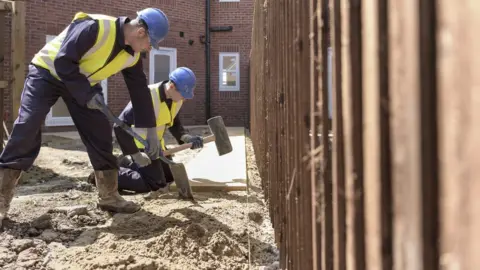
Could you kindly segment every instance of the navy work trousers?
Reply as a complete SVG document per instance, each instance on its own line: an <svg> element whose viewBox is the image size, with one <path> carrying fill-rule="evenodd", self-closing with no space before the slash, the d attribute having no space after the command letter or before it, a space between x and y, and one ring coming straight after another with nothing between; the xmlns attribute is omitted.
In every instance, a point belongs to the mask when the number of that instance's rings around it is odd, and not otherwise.
<svg viewBox="0 0 480 270"><path fill-rule="evenodd" d="M166 186L167 182L173 182L173 177L170 170L169 165L158 159L153 161L150 165L140 168L134 163L127 165L121 165L119 171L118 180L119 184L118 186L119 190L127 190L139 193L146 193ZM133 138L121 128L115 125L114 130L117 141L125 155L133 154L140 151L136 145ZM134 115L132 106L130 101L119 116L120 120L130 126L134 125ZM170 159L172 157L166 157Z"/></svg>
<svg viewBox="0 0 480 270"><path fill-rule="evenodd" d="M168 183L173 182L173 177L170 170L169 166L165 163L159 159L151 161L153 162L149 165L141 168L135 163L128 165L121 166L119 170L118 181L118 189L132 191L138 193L146 193L152 191L158 190L160 188L165 187Z"/></svg>
<svg viewBox="0 0 480 270"><path fill-rule="evenodd" d="M112 127L105 115L98 110L93 110L78 104L73 98L62 82L56 79L45 69L33 65L29 65L29 72L26 78L21 98L20 106L17 119L16 119L9 139L3 151L0 156L0 167L26 171L31 167L38 155L41 147L41 126L50 110L60 96L64 100L74 123L87 150L91 164L95 170L106 170L118 168L116 159L112 152L113 148L112 137Z"/></svg>

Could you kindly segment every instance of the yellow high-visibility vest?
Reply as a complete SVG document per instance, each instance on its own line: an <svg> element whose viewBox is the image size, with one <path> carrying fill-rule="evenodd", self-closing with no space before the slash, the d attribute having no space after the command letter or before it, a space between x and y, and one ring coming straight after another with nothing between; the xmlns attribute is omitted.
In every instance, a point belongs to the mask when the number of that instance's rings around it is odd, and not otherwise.
<svg viewBox="0 0 480 270"><path fill-rule="evenodd" d="M149 85L151 93L154 110L155 114L157 135L160 141L162 149L166 151L165 144L163 137L165 130L173 125L174 120L178 113L184 101L174 102L172 101L171 107L169 110L167 103L161 99L160 91L160 87L162 83L157 83ZM146 128L136 128L132 125L132 129L143 138L146 139ZM144 149L144 145L135 139L135 143L139 149Z"/></svg>
<svg viewBox="0 0 480 270"><path fill-rule="evenodd" d="M113 49L116 38L116 18L108 15L92 14L87 14L79 11L71 22L87 18L98 20L99 24L98 34L94 46L87 51L80 60L79 65L80 72L86 76L92 86L128 67L135 65L139 61L140 53L135 52L133 56L123 49L111 62L106 65L105 64ZM67 33L69 27L67 27L55 38L46 44L32 59L32 63L48 70L55 78L59 79L55 69L54 62L56 56Z"/></svg>

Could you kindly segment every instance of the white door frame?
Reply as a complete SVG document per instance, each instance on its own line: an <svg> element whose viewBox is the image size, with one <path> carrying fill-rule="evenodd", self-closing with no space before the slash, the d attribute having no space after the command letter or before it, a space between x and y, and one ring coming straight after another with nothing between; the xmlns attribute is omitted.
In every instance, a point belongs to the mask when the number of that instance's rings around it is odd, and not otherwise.
<svg viewBox="0 0 480 270"><path fill-rule="evenodd" d="M52 105L49 112L46 117L45 121L45 125L49 127L58 126L72 126L74 125L73 120L71 117L53 117L52 113L53 107ZM106 104L108 104L108 79L104 79L106 80L101 81L102 90ZM53 35L46 35L46 43L50 41L57 36ZM61 97L57 100L57 104L59 101L63 103L63 98L62 100Z"/></svg>
<svg viewBox="0 0 480 270"><path fill-rule="evenodd" d="M170 56L171 59L170 64L170 72L177 68L177 48L159 47L159 49L153 49L150 51L149 60L149 84L159 83L154 81L154 76L155 72L154 71L155 67L154 56L157 55L166 55Z"/></svg>

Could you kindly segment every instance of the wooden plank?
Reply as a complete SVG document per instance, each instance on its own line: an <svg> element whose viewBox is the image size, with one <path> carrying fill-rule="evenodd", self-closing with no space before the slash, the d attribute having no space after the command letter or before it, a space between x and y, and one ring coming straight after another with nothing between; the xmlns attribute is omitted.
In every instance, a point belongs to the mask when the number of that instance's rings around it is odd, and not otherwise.
<svg viewBox="0 0 480 270"><path fill-rule="evenodd" d="M312 204L311 212L312 236L312 263L312 269L326 269L320 266L324 251L323 239L325 234L323 228L319 226L317 215L324 217L323 209L324 201L317 205L316 202L318 197L324 198L324 192L316 193L320 190L318 180L320 177L319 173L320 169L319 162L316 157L320 148L318 137L314 135L318 133L318 127L322 122L318 123L319 119L318 115L319 107L322 105L321 90L320 86L322 79L319 71L322 70L320 64L319 53L321 41L319 33L321 23L319 14L322 8L317 0L309 0L309 13L310 21L309 30L311 34L309 42L310 56L310 126L309 128L312 134L310 138L310 200ZM325 217L321 223L325 225Z"/></svg>
<svg viewBox="0 0 480 270"><path fill-rule="evenodd" d="M438 204L439 196L439 177L438 144L437 105L438 101L437 94L437 41L437 35L436 31L437 17L436 1L426 0L421 0L419 10L419 20L420 60L420 89L421 139L421 161L422 167L421 176L422 204L421 215L422 219L423 259L423 269L439 269L439 225L439 208Z"/></svg>
<svg viewBox="0 0 480 270"><path fill-rule="evenodd" d="M394 234L394 270L423 270L423 263L421 225L421 181L420 135L419 84L419 60L418 0L404 0L402 1L389 1L390 26L389 30L390 46L389 50L391 65L389 70L390 76L391 111L392 157L392 170L394 197L394 222L393 226Z"/></svg>
<svg viewBox="0 0 480 270"><path fill-rule="evenodd" d="M346 269L351 270L356 270L355 265L354 230L353 220L349 214L353 209L354 198L351 197L349 190L352 190L353 176L353 163L352 128L353 121L352 116L351 95L350 91L352 82L351 84L350 40L349 31L350 33L349 14L349 0L341 0L340 12L341 22L341 41L342 46L341 50L342 72L342 97L344 129L345 147L344 151L345 159L345 189L339 191L344 193L345 199L345 241L346 239L345 248Z"/></svg>
<svg viewBox="0 0 480 270"><path fill-rule="evenodd" d="M363 207L363 181L362 108L362 69L361 65L362 61L361 56L361 1L353 0L348 1L342 1L342 69L343 104L345 135L345 159L346 163L345 183L346 205L347 243L346 247L347 253L346 259L347 269L356 270L365 270L365 241Z"/></svg>
<svg viewBox="0 0 480 270"><path fill-rule="evenodd" d="M332 158L332 188L333 198L332 197L333 210L333 269L338 270L346 270L346 247L345 198L345 162L344 143L343 110L342 75L343 66L342 63L342 50L341 33L342 29L341 10L341 0L330 0L330 4L332 27L332 50L333 65L332 69L333 73L332 84L332 105L333 135Z"/></svg>
<svg viewBox="0 0 480 270"><path fill-rule="evenodd" d="M313 254L313 247L317 245L317 239L312 237L313 232L319 224L313 224L311 220L318 219L317 205L319 205L318 196L310 196L317 191L312 191L311 178L308 163L302 161L305 156L309 154L309 150L304 147L310 143L309 133L311 129L300 121L296 121L295 126L298 139L296 143L297 155L296 157L297 161L299 179L305 179L298 182L301 184L299 198L300 202L299 207L301 208L300 212L301 224L299 227L300 232L301 254L300 261L301 259L300 269L318 269L319 265L313 266L314 259L317 255L316 250ZM310 66L310 51L307 46L310 36L310 23L311 19L308 1L299 1L299 30L300 42L306 45L297 45L299 56L300 69L306 71L300 73L298 86L302 89L309 89L311 73L309 72ZM298 111L296 112L297 118L310 114L310 91L301 91L298 95ZM314 177L313 181L318 181L319 177ZM319 93L319 87L315 91Z"/></svg>
<svg viewBox="0 0 480 270"><path fill-rule="evenodd" d="M390 100L389 77L389 31L388 0L378 0L378 6L379 50L379 74L380 108L380 145L381 155L380 159L381 175L381 202L382 232L382 263L383 269L393 269L393 263L393 201L392 177L391 166L391 142L390 119Z"/></svg>
<svg viewBox="0 0 480 270"><path fill-rule="evenodd" d="M12 88L11 86L12 110L11 114L14 121L17 118L20 101L25 79L26 71L26 59L25 55L26 51L25 44L26 33L25 20L26 13L25 4L23 1L12 2L12 20L11 43L11 56Z"/></svg>
<svg viewBox="0 0 480 270"><path fill-rule="evenodd" d="M378 44L378 0L366 0L364 3L362 29L364 37L363 40L363 69L369 71L364 74L363 86L364 92L364 103L363 109L364 117L363 121L364 145L368 150L364 152L365 168L364 172L365 180L365 204L366 228L365 232L366 238L366 261L367 269L372 270L384 270L382 262L382 235L381 212L381 182L380 145L381 141L380 136L380 104Z"/></svg>
<svg viewBox="0 0 480 270"><path fill-rule="evenodd" d="M319 39L321 62L322 77L319 83L322 90L319 95L322 102L318 104L322 116L321 123L322 142L321 143L323 147L321 175L322 182L323 200L321 204L323 212L322 232L323 232L321 240L323 244L322 247L323 256L321 269L328 270L333 269L333 226L332 185L332 171L330 139L329 135L330 131L329 110L329 91L328 87L330 74L328 67L329 60L330 32L330 25L328 13L329 0L321 0L318 5L320 6L317 10L318 26L321 31L321 35ZM311 136L316 138L318 136Z"/></svg>
<svg viewBox="0 0 480 270"><path fill-rule="evenodd" d="M4 80L4 64L3 62L5 58L5 53L8 51L5 47L5 42L1 41L0 44L0 120L4 126L6 124L3 120L4 116L4 89L8 86L8 82ZM7 12L5 11L0 11L0 36L5 36L5 24ZM0 127L0 151L3 151L4 147L4 140L5 136L6 128Z"/></svg>
<svg viewBox="0 0 480 270"><path fill-rule="evenodd" d="M346 264L347 269L356 270L365 270L364 231L363 200L363 177L362 114L362 99L361 36L361 5L360 1L354 0L342 0L341 10L342 22L342 83L345 135L345 153L346 169L345 178L346 214L346 230L347 234L346 253Z"/></svg>
<svg viewBox="0 0 480 270"><path fill-rule="evenodd" d="M389 97L388 72L388 20L386 8L387 0L369 0L364 2L363 17L363 31L364 35L363 44L363 58L364 70L368 70L364 75L364 144L366 151L364 152L365 168L364 176L365 181L366 253L366 269L392 269L392 204L390 139L388 101Z"/></svg>
<svg viewBox="0 0 480 270"><path fill-rule="evenodd" d="M478 198L480 191L479 171L480 165L480 127L476 118L480 113L480 94L478 90L480 83L480 58L476 55L480 38L477 33L480 25L480 1L454 1L438 0L437 4L438 8L438 66L438 103L440 172L441 230L440 269L445 270L461 269L466 270L478 270L480 265L480 257L478 253L480 246L480 202Z"/></svg>

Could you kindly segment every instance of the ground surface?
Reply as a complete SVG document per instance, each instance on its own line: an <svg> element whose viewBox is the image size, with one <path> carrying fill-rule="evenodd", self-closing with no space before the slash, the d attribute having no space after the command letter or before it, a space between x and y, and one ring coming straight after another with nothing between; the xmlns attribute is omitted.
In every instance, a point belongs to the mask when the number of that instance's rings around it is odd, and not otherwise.
<svg viewBox="0 0 480 270"><path fill-rule="evenodd" d="M197 203L178 200L174 192L152 201L145 201L141 195L124 196L141 204L143 209L134 214L111 214L95 209L96 188L84 182L92 170L82 143L78 140L49 136L44 138L44 143L34 167L23 176L2 232L0 232L0 269L183 269L257 269L261 266L274 264L279 255L274 245L273 232L263 197L250 139L246 139L249 191L235 192L196 193ZM195 151L189 150L176 155L176 159L185 160L194 156ZM204 135L205 130L197 128L191 132ZM176 143L170 138L167 143Z"/></svg>

